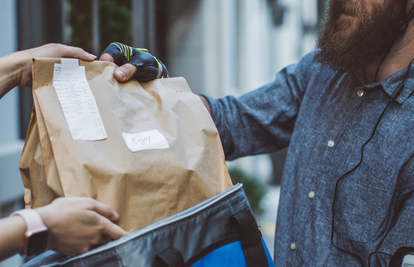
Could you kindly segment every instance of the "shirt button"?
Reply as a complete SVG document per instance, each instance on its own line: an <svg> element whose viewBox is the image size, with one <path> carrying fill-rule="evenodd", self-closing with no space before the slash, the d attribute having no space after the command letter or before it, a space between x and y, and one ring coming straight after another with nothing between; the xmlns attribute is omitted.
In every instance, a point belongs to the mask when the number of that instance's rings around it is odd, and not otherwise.
<svg viewBox="0 0 414 267"><path fill-rule="evenodd" d="M361 97L364 95L364 91L362 90L358 90L357 93L358 96Z"/></svg>
<svg viewBox="0 0 414 267"><path fill-rule="evenodd" d="M313 199L315 196L315 192L314 191L310 191L308 195L310 199Z"/></svg>
<svg viewBox="0 0 414 267"><path fill-rule="evenodd" d="M295 250L296 248L296 244L294 242L290 244L290 248L291 250Z"/></svg>
<svg viewBox="0 0 414 267"><path fill-rule="evenodd" d="M332 146L333 148L335 144L334 141L332 141L332 140L328 142L328 147L332 148Z"/></svg>

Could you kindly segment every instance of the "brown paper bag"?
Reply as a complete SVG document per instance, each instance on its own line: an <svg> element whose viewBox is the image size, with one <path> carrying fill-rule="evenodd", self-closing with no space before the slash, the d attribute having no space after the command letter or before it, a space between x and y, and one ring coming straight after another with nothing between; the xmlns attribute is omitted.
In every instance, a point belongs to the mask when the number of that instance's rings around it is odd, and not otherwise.
<svg viewBox="0 0 414 267"><path fill-rule="evenodd" d="M49 203L55 198L64 196L69 197L77 196L91 197L108 205L120 214L119 225L127 231L131 231L141 228L191 207L231 187L231 181L227 171L222 147L217 130L209 114L198 97L193 94L183 78L160 79L147 83L132 81L120 84L113 77L115 65L108 62L79 62L79 66L85 66L87 79L96 101L107 135L106 140L94 141L73 141L53 84L54 63L60 63L60 59L34 59L33 64L33 89L34 107L25 146L21 158L20 167L25 190L25 206L35 208ZM145 132L156 129L168 140L169 149L156 149L131 152L121 134Z"/></svg>

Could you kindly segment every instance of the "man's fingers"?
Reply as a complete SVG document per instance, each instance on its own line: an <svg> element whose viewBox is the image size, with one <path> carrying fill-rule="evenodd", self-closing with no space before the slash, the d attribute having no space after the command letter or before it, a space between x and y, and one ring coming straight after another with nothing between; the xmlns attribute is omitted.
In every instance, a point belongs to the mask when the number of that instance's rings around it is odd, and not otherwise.
<svg viewBox="0 0 414 267"><path fill-rule="evenodd" d="M112 56L108 53L103 53L105 54L102 54L99 60L104 61L114 62L114 60Z"/></svg>
<svg viewBox="0 0 414 267"><path fill-rule="evenodd" d="M116 69L114 75L117 80L121 82L128 81L134 74L137 68L137 67L129 63L127 63L123 65Z"/></svg>
<svg viewBox="0 0 414 267"><path fill-rule="evenodd" d="M134 74L136 69L136 67L129 63L128 63L116 69L114 75L116 79L120 82L128 81ZM108 53L105 53L101 55L100 60L103 61L107 61L114 62L114 60L112 56Z"/></svg>
<svg viewBox="0 0 414 267"><path fill-rule="evenodd" d="M104 232L109 239L112 240L116 240L124 236L130 234L127 232L117 225L116 225L107 219L106 218L102 218L104 221Z"/></svg>

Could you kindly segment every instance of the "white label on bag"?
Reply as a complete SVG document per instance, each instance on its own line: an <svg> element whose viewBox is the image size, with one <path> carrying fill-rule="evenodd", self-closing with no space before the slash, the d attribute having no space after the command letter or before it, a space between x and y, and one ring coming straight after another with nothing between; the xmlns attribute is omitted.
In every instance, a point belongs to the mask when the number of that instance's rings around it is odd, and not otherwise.
<svg viewBox="0 0 414 267"><path fill-rule="evenodd" d="M79 66L78 59L69 59L61 58L61 64L55 64L54 70L53 83L65 118L72 136L73 140L80 141L93 141L106 139L107 135L97 106L96 101L87 81L84 66Z"/></svg>
<svg viewBox="0 0 414 267"><path fill-rule="evenodd" d="M133 134L124 133L122 134L128 148L133 152L144 150L159 149L168 149L169 147L168 141L166 139L157 129L149 131Z"/></svg>

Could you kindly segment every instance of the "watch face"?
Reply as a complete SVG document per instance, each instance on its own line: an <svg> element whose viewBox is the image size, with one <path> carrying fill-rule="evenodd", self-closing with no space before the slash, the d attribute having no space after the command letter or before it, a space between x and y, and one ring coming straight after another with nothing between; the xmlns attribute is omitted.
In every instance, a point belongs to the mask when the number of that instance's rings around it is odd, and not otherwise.
<svg viewBox="0 0 414 267"><path fill-rule="evenodd" d="M29 256L33 255L37 255L42 253L46 251L47 247L48 237L49 232L47 230L45 231L39 232L32 235L27 239L26 250L27 250L25 254Z"/></svg>

